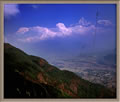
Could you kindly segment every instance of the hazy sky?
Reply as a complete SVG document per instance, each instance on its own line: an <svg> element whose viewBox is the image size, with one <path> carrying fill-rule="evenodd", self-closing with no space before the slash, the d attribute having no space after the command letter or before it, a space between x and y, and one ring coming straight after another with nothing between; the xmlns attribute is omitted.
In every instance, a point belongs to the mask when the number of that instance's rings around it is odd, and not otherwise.
<svg viewBox="0 0 120 102"><path fill-rule="evenodd" d="M98 15L97 27L95 51L103 51L116 48L115 47L116 41L116 5L114 4L5 4L4 7L4 22L5 42L11 43L13 45L23 50L29 54L40 56L44 58L48 56L56 55L79 55L80 52L88 52L93 51L92 46L93 46L93 42L96 26L95 27L96 21L96 12L98 8Z"/></svg>

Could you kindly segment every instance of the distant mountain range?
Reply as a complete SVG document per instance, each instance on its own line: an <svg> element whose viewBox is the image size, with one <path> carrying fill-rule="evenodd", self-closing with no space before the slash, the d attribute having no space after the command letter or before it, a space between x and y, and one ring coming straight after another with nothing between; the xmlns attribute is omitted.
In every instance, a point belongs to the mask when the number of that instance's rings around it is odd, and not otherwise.
<svg viewBox="0 0 120 102"><path fill-rule="evenodd" d="M72 72L65 70L61 70L49 64L45 59L38 57L29 55L25 53L21 50L7 43L5 43L4 46L4 98L116 98L116 93L113 92L103 86L98 84L94 84L88 81L83 79Z"/></svg>
<svg viewBox="0 0 120 102"><path fill-rule="evenodd" d="M102 55L104 56L100 56L97 58L97 62L101 64L104 64L114 66L112 67L116 66L116 50L115 49L110 51L109 51L106 53Z"/></svg>
<svg viewBox="0 0 120 102"><path fill-rule="evenodd" d="M116 55L117 51L116 53L116 48L115 48L111 50L110 49L108 50L95 52L93 53L82 53L78 56L75 58L87 57L85 58L91 57L91 58L95 56L96 56L96 59L97 63L102 64L114 66L116 65Z"/></svg>

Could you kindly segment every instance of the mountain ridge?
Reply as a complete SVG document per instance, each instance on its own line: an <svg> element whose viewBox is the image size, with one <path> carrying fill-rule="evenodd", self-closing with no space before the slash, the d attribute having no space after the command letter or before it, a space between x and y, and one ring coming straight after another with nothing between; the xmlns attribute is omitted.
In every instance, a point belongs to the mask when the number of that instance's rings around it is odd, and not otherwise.
<svg viewBox="0 0 120 102"><path fill-rule="evenodd" d="M103 86L98 84L94 84L79 77L75 74L72 72L65 70L61 70L56 67L51 65L44 59L39 57L26 54L26 53L19 49L7 43L4 43L4 63L5 67L4 72L5 81L4 82L5 86L4 90L5 90L5 95L4 93L5 98L18 98L22 97L27 98L69 98L114 98L116 97L115 93L112 92L108 89ZM16 79L15 78L17 75L19 80L20 78L20 81L23 87L27 87L25 86L27 85L22 83L31 83L29 84L33 87L31 89L29 85L28 84L29 88L22 89L17 83L12 80L19 81ZM10 93L7 93L6 90L10 90L9 91L12 92L11 90L13 88L14 93L12 93L13 96L10 95ZM14 77L11 76L11 72L12 74ZM17 93L17 96L14 94ZM12 84L14 86L12 88ZM11 87L11 89L9 88L7 87ZM20 90L24 90L23 92ZM24 95L20 95L23 94L24 92ZM52 92L49 91L52 90ZM42 94L42 95L40 94L41 92Z"/></svg>

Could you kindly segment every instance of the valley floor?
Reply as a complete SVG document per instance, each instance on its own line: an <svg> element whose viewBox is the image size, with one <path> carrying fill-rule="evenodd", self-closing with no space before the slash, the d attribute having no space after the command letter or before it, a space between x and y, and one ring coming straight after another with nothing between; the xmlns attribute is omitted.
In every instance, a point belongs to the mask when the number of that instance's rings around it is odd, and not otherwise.
<svg viewBox="0 0 120 102"><path fill-rule="evenodd" d="M115 89L116 87L116 70L115 66L108 65L102 64L97 63L95 59L96 58L90 57L80 57L82 58L70 59L64 59L60 58L62 59L59 58L55 60L54 60L50 63L53 64L55 66L56 66L62 70L68 70L76 73L77 75L82 77L83 79L88 80L91 82L96 83L102 84L103 85L109 88Z"/></svg>

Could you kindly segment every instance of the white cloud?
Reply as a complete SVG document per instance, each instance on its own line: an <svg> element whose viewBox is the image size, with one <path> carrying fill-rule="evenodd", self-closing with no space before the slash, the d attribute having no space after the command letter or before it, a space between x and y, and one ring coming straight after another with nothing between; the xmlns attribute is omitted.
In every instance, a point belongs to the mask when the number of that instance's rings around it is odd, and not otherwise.
<svg viewBox="0 0 120 102"><path fill-rule="evenodd" d="M11 18L9 17L14 16L19 13L20 13L20 11L17 4L5 4L4 7L4 14L5 18Z"/></svg>
<svg viewBox="0 0 120 102"><path fill-rule="evenodd" d="M18 29L17 33L22 34L23 34L29 31L29 28L25 27L22 27Z"/></svg>
<svg viewBox="0 0 120 102"><path fill-rule="evenodd" d="M55 25L58 27L58 28L61 34L66 35L68 35L72 33L72 29L71 28L67 28L63 23L59 23Z"/></svg>
<svg viewBox="0 0 120 102"><path fill-rule="evenodd" d="M21 39L22 38L18 39L18 41L27 42L31 42L39 40L39 37L37 36L32 36L34 37L29 37Z"/></svg>
<svg viewBox="0 0 120 102"><path fill-rule="evenodd" d="M112 22L109 20L98 20L98 24L99 24L103 25L108 26L112 25Z"/></svg>
<svg viewBox="0 0 120 102"><path fill-rule="evenodd" d="M28 27L23 27L19 28L17 32L15 33L20 34L24 34L28 32L30 32L31 33L32 31L32 36L27 35L29 36L28 37L24 39L24 38L18 40L25 42L29 42L41 40L44 40L50 37L52 38L52 37L56 36L56 32L54 32L49 29L45 27L35 26L36 27L32 27L26 28Z"/></svg>
<svg viewBox="0 0 120 102"><path fill-rule="evenodd" d="M83 18L81 18L78 24L73 26L67 27L66 27L64 23L57 23L55 28L50 28L38 26L31 27L27 28L29 27L22 27L18 29L17 33L20 35L22 34L23 36L22 35L20 39L19 37L19 41L28 42L32 42L36 41L43 40L50 38L59 37L63 37L70 36L74 34L74 35L77 34L81 35L92 34L95 32L95 25L94 25L87 21ZM99 32L106 31L106 29L98 27ZM101 28L102 30L102 31L100 30ZM25 37L24 35L25 33ZM28 32L30 33L27 33Z"/></svg>
<svg viewBox="0 0 120 102"><path fill-rule="evenodd" d="M78 34L82 34L80 35L88 34L86 33L92 31L96 28L94 27L96 26L92 25L85 27L87 26L77 25L73 27L72 28L72 32Z"/></svg>

